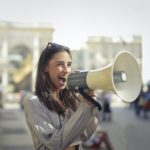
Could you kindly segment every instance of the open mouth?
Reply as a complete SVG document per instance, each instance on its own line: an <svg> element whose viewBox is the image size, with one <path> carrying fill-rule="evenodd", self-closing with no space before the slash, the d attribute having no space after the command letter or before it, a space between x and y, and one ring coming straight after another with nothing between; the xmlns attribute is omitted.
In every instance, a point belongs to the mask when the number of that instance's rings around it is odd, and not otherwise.
<svg viewBox="0 0 150 150"><path fill-rule="evenodd" d="M64 85L66 82L66 78L64 77L58 77L60 84Z"/></svg>

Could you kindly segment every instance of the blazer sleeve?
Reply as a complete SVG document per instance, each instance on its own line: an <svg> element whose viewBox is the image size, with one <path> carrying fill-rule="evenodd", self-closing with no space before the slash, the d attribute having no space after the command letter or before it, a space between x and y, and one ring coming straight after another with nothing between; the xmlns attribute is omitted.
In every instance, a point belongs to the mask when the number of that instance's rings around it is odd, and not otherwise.
<svg viewBox="0 0 150 150"><path fill-rule="evenodd" d="M31 131L32 136L34 140L36 139L40 141L47 147L52 150L63 150L69 145L74 142L74 140L82 134L85 128L87 128L87 125L89 121L93 116L92 111L93 107L83 103L81 103L76 111L68 120L62 127L61 129L56 129L52 124L52 122L49 122L47 119L46 115L37 103L37 98L36 100L32 99L26 99L24 102L24 108L28 125Z"/></svg>
<svg viewBox="0 0 150 150"><path fill-rule="evenodd" d="M80 136L81 140L84 142L86 142L93 134L96 130L98 125L98 121L97 116L92 116L94 117L91 117L88 123L86 128Z"/></svg>

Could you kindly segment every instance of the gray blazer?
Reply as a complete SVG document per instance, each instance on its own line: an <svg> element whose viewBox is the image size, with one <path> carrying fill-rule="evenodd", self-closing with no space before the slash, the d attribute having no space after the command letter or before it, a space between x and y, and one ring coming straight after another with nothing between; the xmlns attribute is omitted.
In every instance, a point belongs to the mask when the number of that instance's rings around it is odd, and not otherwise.
<svg viewBox="0 0 150 150"><path fill-rule="evenodd" d="M35 149L36 150L65 150L69 145L73 145L80 144L79 149L82 150L82 142L87 140L92 135L96 128L98 123L98 121L96 118L96 114L98 111L95 107L87 105L88 104L81 103L76 111L77 112L70 111L72 110L67 110L65 114L65 117L61 116L60 116L55 112L49 111L45 106L45 105L38 100L37 96L34 95L29 98L24 100L24 109L25 113L26 121L31 133Z"/></svg>

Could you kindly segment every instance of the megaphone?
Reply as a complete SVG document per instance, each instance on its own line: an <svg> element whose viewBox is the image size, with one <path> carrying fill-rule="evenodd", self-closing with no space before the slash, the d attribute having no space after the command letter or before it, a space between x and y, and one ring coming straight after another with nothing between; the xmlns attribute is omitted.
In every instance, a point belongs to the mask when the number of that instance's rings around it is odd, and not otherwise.
<svg viewBox="0 0 150 150"><path fill-rule="evenodd" d="M80 89L84 89L99 90L99 89L104 90L110 90L118 95L123 101L128 102L133 102L138 96L141 90L142 85L142 81L141 70L139 65L134 55L130 52L124 51L120 51L115 57L113 62L107 66L103 68L98 70L94 70L79 72L71 73L68 78L67 81L67 88L72 91L76 92Z"/></svg>

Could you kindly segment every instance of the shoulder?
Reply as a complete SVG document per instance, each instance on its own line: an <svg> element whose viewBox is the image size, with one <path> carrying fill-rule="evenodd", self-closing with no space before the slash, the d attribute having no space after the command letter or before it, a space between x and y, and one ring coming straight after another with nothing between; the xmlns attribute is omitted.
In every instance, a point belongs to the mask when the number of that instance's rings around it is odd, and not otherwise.
<svg viewBox="0 0 150 150"><path fill-rule="evenodd" d="M23 102L24 108L28 109L41 108L42 106L42 104L39 99L36 95L31 95L27 97L26 97Z"/></svg>
<svg viewBox="0 0 150 150"><path fill-rule="evenodd" d="M35 95L31 95L27 97L24 99L24 104L29 103L33 103L38 100L38 97Z"/></svg>

